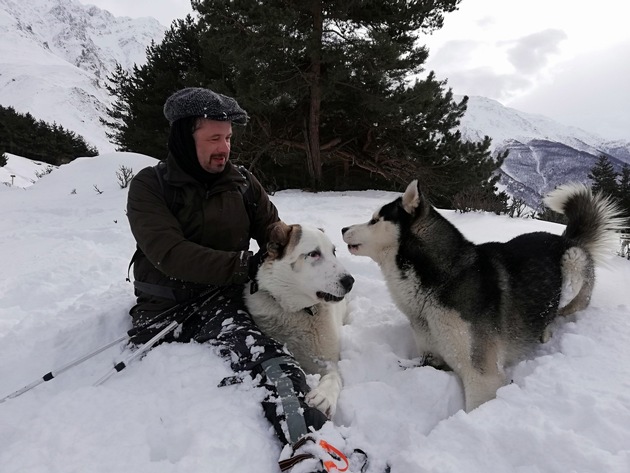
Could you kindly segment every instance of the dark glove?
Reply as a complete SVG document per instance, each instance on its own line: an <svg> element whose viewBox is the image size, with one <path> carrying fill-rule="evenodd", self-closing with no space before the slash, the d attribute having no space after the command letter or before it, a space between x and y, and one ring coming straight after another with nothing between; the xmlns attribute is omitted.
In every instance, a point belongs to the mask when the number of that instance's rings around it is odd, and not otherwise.
<svg viewBox="0 0 630 473"><path fill-rule="evenodd" d="M256 281L256 277L259 269L267 255L267 251L260 249L257 253L250 256L247 261L248 267L248 276L251 281Z"/></svg>

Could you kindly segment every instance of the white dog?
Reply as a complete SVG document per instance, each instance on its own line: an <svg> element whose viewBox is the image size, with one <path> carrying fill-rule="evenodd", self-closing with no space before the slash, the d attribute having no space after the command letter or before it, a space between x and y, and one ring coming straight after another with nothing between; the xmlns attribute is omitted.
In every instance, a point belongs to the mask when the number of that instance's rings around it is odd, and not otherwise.
<svg viewBox="0 0 630 473"><path fill-rule="evenodd" d="M245 303L253 318L261 330L269 336L286 345L306 373L321 375L318 386L307 394L306 401L309 405L318 409L331 418L334 414L342 382L337 366L340 353L340 330L347 312L346 295L352 288L354 279L336 259L334 245L321 229L300 225L288 225L280 221L273 227L267 249L267 255L257 274L258 290L252 294L248 285L244 291Z"/></svg>

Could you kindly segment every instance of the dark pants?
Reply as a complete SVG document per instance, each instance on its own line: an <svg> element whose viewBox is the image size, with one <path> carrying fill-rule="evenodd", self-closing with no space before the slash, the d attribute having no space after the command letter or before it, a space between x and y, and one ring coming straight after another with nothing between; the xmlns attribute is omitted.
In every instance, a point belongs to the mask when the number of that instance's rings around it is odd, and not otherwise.
<svg viewBox="0 0 630 473"><path fill-rule="evenodd" d="M293 443L301 430L311 428L318 430L327 420L323 413L305 404L304 397L309 390L304 373L292 356L278 342L262 333L255 324L245 307L242 297L243 286L237 285L223 288L220 294L207 300L197 302L196 308L189 303L180 304L176 311L170 314L167 321L172 321L187 310L194 313L177 328L166 336L163 341L171 342L175 341L187 342L192 340L217 347L220 354L238 375L246 374L260 381L260 385L265 387L270 393L262 403L265 415L272 424L279 438L284 444ZM157 314L131 310L134 327L144 326ZM163 327L163 322L159 329L148 330L132 341L139 344L146 341ZM302 423L302 428L294 426L298 424ZM300 415L300 419L295 419L296 415ZM230 383L231 379L223 382Z"/></svg>

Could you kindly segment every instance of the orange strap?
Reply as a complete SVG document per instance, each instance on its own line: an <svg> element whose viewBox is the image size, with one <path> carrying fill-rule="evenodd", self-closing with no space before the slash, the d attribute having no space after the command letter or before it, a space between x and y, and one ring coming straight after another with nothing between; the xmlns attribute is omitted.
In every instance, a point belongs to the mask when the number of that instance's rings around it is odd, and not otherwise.
<svg viewBox="0 0 630 473"><path fill-rule="evenodd" d="M347 457L339 450L325 441L320 439L319 443L321 447L325 450L334 458L338 461L346 463L344 467L340 467L333 461L329 460L323 462L324 468L325 466L327 472L331 472L332 470L336 470L340 472L344 472L348 470L349 464Z"/></svg>

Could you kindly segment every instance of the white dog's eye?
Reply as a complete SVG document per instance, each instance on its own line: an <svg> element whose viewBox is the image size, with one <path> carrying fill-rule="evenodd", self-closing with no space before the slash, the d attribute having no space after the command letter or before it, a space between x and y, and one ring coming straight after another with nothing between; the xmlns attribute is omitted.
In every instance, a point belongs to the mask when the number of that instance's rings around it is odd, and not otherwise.
<svg viewBox="0 0 630 473"><path fill-rule="evenodd" d="M368 222L369 225L373 225L377 223L379 219L373 218Z"/></svg>
<svg viewBox="0 0 630 473"><path fill-rule="evenodd" d="M307 255L307 257L314 258L318 258L322 255L321 254L319 251L315 250L316 251L309 252Z"/></svg>

